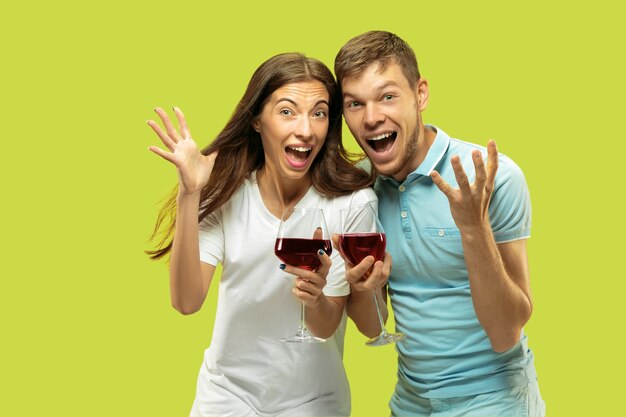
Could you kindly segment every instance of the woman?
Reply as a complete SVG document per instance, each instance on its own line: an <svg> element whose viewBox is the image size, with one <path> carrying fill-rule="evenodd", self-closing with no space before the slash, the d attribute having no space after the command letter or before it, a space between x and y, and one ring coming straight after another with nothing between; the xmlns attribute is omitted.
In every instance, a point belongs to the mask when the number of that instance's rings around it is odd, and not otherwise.
<svg viewBox="0 0 626 417"><path fill-rule="evenodd" d="M199 310L205 298L217 264L223 265L213 337L200 370L192 415L247 416L258 415L341 416L350 414L349 389L342 360L345 320L344 309L350 286L345 282L343 262L335 250L331 256L320 254L321 266L314 272L288 266L282 271L273 249L283 209L295 207L323 207L330 232L339 232L339 210L351 204L376 201L376 196L370 188L372 176L353 166L341 142L341 97L331 72L319 61L296 54L282 54L270 58L256 70L230 121L214 141L200 152L192 139L183 114L174 108L179 126L177 131L163 110L155 109L165 127L165 132L153 121L148 122L169 151L152 146L151 150L176 166L179 177L178 189L160 213L155 234L169 217L171 222L157 250L148 253L157 259L171 251L170 284L172 304L180 313L189 314ZM306 306L307 326L312 333L329 340L319 344L289 344L278 341L297 329L300 301ZM293 289L284 277L297 276Z"/></svg>

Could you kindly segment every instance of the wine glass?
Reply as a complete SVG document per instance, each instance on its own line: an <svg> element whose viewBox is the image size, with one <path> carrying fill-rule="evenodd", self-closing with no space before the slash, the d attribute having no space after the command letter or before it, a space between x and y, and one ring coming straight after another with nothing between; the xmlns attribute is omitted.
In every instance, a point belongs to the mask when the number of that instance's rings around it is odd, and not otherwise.
<svg viewBox="0 0 626 417"><path fill-rule="evenodd" d="M321 263L317 252L322 248L330 256L332 249L331 243L322 208L302 208L296 207L285 210L282 215L275 246L275 254L285 264L312 271L318 268ZM293 336L281 340L285 342L306 343L321 343L327 340L312 335L305 325L305 305L301 302L300 323L297 333Z"/></svg>
<svg viewBox="0 0 626 417"><path fill-rule="evenodd" d="M340 210L341 220L340 249L343 255L351 264L356 265L366 257L372 255L376 261L383 260L386 247L386 236L373 207L369 204L350 206L350 207ZM393 343L404 338L405 333L390 333L386 330L375 291L373 296L382 332L378 336L366 341L367 346L380 346Z"/></svg>

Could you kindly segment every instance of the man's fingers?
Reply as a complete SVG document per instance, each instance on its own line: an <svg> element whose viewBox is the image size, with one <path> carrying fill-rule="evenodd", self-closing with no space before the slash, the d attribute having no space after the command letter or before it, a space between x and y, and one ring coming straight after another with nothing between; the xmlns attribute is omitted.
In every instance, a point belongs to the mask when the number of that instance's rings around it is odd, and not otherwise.
<svg viewBox="0 0 626 417"><path fill-rule="evenodd" d="M383 260L382 271L382 273L384 277L385 282L385 284L391 273L392 267L392 258L390 254L391 253L385 252Z"/></svg>
<svg viewBox="0 0 626 417"><path fill-rule="evenodd" d="M433 182L439 189L442 192L448 197L451 197L452 188L441 176L437 171L432 171L430 176L433 181Z"/></svg>
<svg viewBox="0 0 626 417"><path fill-rule="evenodd" d="M385 265L384 261L376 261L373 267L370 275L365 282L364 285L365 288L371 291L377 290L385 285L389 276L389 264Z"/></svg>
<svg viewBox="0 0 626 417"><path fill-rule="evenodd" d="M458 155L456 155L451 158L451 163L455 176L459 188L463 194L467 194L471 193L469 181Z"/></svg>
<svg viewBox="0 0 626 417"><path fill-rule="evenodd" d="M374 257L370 255L363 259L359 264L355 266L351 269L347 271L346 276L347 281L353 284L359 281L371 268L375 261Z"/></svg>
<svg viewBox="0 0 626 417"><path fill-rule="evenodd" d="M478 150L474 150L472 153L472 157L475 168L475 172L476 176L475 181L475 185L478 189L482 189L484 187L486 179L486 172L484 163L482 157L482 153Z"/></svg>
<svg viewBox="0 0 626 417"><path fill-rule="evenodd" d="M493 191L494 186L495 178L498 168L498 153L496 144L494 140L490 140L488 143L487 174L486 188L489 192Z"/></svg>

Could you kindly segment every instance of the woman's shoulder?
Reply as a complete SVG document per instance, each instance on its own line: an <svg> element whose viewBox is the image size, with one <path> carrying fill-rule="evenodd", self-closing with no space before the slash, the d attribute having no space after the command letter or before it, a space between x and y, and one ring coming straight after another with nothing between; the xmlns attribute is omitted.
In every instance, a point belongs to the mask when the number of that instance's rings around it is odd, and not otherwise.
<svg viewBox="0 0 626 417"><path fill-rule="evenodd" d="M377 197L374 191L371 187L367 187L362 189L356 190L350 194L339 196L333 198L333 205L338 208L346 208L350 206L359 205L369 203L377 203Z"/></svg>

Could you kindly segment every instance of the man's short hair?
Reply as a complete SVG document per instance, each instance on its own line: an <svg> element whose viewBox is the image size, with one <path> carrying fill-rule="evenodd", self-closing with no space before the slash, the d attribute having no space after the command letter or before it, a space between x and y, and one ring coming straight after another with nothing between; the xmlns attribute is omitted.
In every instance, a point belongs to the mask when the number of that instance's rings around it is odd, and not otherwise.
<svg viewBox="0 0 626 417"><path fill-rule="evenodd" d="M391 62L398 64L401 68L411 87L415 87L420 78L417 60L413 50L407 43L395 34L384 31L370 31L350 39L340 50L335 59L335 75L340 86L345 78L358 75L374 62L379 62L379 70L383 70Z"/></svg>

